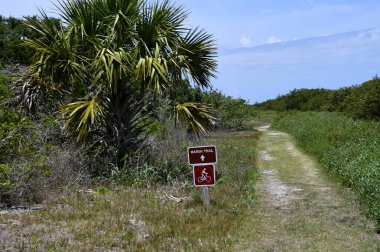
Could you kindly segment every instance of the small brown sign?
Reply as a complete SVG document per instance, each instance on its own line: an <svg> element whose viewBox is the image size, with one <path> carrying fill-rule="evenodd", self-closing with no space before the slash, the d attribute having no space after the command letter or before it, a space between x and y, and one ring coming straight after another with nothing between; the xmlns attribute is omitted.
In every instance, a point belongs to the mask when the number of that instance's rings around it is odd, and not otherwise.
<svg viewBox="0 0 380 252"><path fill-rule="evenodd" d="M197 146L195 147L189 147L188 150L188 160L190 165L201 164L212 164L217 162L217 154L216 147L214 146Z"/></svg>
<svg viewBox="0 0 380 252"><path fill-rule="evenodd" d="M212 164L208 164L206 165L197 165L193 166L193 178L194 186L214 186L215 184L215 166Z"/></svg>

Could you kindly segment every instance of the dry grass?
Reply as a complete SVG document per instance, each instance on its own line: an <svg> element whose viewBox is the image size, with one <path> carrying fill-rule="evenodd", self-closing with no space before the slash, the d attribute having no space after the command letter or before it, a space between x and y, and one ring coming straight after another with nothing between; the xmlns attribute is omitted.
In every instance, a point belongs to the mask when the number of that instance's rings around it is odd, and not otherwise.
<svg viewBox="0 0 380 252"><path fill-rule="evenodd" d="M318 164L296 148L292 140L288 135L274 132L264 133L256 149L256 142L260 133L253 131L232 133L220 133L212 137L207 143L216 145L218 149L217 185L211 189L212 203L208 209L202 205L201 189L192 187L190 183L179 183L175 186L144 189L134 187L126 188L96 188L94 192L62 195L51 200L43 209L28 213L0 214L0 250L13 251L263 251L378 251L380 243L372 223L366 219L356 199L350 191L337 186L321 173ZM258 173L254 165L256 161L261 174L259 183L255 183Z"/></svg>
<svg viewBox="0 0 380 252"><path fill-rule="evenodd" d="M219 161L217 167L219 180L216 186L211 189L212 204L208 209L202 205L201 190L185 183L170 187L160 187L152 189L130 188L117 188L107 189L101 187L90 193L75 193L71 195L60 196L50 200L49 205L40 210L29 213L10 213L0 215L0 250L19 251L230 251L239 240L239 231L242 224L250 215L250 206L254 201L256 172L254 168L255 154L254 148L258 133L251 131L247 132L217 134L208 143L217 145ZM166 195L171 195L182 201L174 201Z"/></svg>

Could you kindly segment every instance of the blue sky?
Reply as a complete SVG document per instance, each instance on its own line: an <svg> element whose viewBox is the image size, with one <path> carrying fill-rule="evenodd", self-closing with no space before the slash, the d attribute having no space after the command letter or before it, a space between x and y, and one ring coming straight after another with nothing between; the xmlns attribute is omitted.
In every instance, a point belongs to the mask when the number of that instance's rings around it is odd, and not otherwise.
<svg viewBox="0 0 380 252"><path fill-rule="evenodd" d="M337 88L362 83L380 73L380 1L368 0L237 0L178 0L174 1L184 6L190 13L188 25L193 26L201 26L214 35L218 45L218 78L212 81L214 88L222 90L225 94L246 99L252 103L274 98L280 94L284 94L295 88ZM13 0L3 2L0 9L0 15L18 17L37 13L37 6L51 13L54 5L48 0Z"/></svg>

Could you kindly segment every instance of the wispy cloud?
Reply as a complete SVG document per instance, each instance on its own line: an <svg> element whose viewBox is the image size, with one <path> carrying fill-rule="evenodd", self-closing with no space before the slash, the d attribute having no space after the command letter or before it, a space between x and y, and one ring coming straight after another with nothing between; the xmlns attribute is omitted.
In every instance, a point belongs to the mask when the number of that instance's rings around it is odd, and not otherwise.
<svg viewBox="0 0 380 252"><path fill-rule="evenodd" d="M242 38L241 36L239 43L240 41L240 45L244 46L242 47L247 47L251 46L252 43L250 38L243 36Z"/></svg>
<svg viewBox="0 0 380 252"><path fill-rule="evenodd" d="M241 47L231 49L223 50L226 52L237 52L243 50L273 50L276 48L285 48L294 47L296 48L308 46L322 47L324 45L331 46L339 44L351 45L353 46L358 43L363 43L373 41L380 41L380 28L378 29L368 29L335 34L327 34L325 35L306 38L293 38L289 40L277 38L276 36L270 36L267 40L257 44L253 44L251 40L249 40L249 45L241 42ZM242 37L242 39L246 37Z"/></svg>
<svg viewBox="0 0 380 252"><path fill-rule="evenodd" d="M278 38L275 36L270 36L267 40L266 42L269 44L272 44L282 42L283 40Z"/></svg>
<svg viewBox="0 0 380 252"><path fill-rule="evenodd" d="M380 54L380 29L370 29L295 40L285 40L277 43L256 45L228 50L221 52L219 59L219 77L215 82L215 86L234 96L241 95L252 102L265 100L287 92L295 88L336 88L360 83L380 73L380 58L375 56Z"/></svg>

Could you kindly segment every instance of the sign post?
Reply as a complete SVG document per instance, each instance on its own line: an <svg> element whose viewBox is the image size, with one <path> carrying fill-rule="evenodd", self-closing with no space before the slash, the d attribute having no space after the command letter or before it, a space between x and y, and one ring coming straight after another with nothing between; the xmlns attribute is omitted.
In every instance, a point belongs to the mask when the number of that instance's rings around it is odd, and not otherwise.
<svg viewBox="0 0 380 252"><path fill-rule="evenodd" d="M209 188L210 187L206 186L204 187L203 188L203 203L207 208L210 204L211 199L210 195Z"/></svg>
<svg viewBox="0 0 380 252"><path fill-rule="evenodd" d="M202 187L203 191L203 203L206 207L210 205L211 200L209 186L214 186L216 181L215 172L215 165L214 165L217 161L217 152L215 146L198 146L194 147L188 147L188 160L189 164L193 166L193 180L194 186Z"/></svg>

